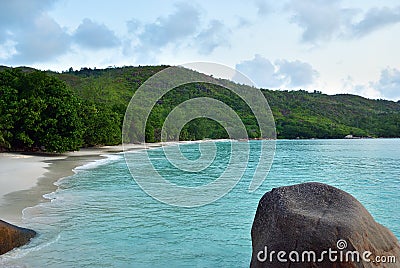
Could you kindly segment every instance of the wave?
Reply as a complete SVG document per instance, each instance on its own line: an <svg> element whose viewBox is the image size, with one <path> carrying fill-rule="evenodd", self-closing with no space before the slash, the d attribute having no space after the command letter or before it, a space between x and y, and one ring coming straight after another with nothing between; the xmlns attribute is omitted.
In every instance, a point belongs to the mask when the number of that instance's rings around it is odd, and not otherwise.
<svg viewBox="0 0 400 268"><path fill-rule="evenodd" d="M60 178L55 182L53 184L58 187L62 184L63 180L67 179L82 171L94 169L102 165L104 165L118 160L122 158L123 157L120 153L117 153L113 154L103 154L99 156L104 157L106 158L104 158L95 160L74 168L72 170L75 174L70 176ZM44 198L49 199L44 196L43 195Z"/></svg>
<svg viewBox="0 0 400 268"><path fill-rule="evenodd" d="M86 163L86 164L79 166L73 169L73 170L76 174L78 171L83 170L93 169L99 166L107 164L118 160L122 158L122 157L121 153L118 153L114 154L109 154L99 155L107 158L100 159Z"/></svg>
<svg viewBox="0 0 400 268"><path fill-rule="evenodd" d="M59 233L53 238L48 240L44 243L39 241L43 240L42 239L41 235L40 235L36 237L28 244L18 248L13 249L13 250L5 254L0 256L0 266L6 268L23 268L28 267L24 264L15 262L33 252L36 252L41 250L57 242L58 242L62 235Z"/></svg>
<svg viewBox="0 0 400 268"><path fill-rule="evenodd" d="M39 235L33 239L30 243L22 247L13 250L4 255L0 256L0 267L27 267L23 264L13 262L23 257L32 252L41 250L46 247L47 247L56 242L60 239L60 232L53 230L54 238L48 237L49 233L48 230L44 232L40 232L40 230L46 230L52 225L51 222L45 222L50 220L43 216L43 210L46 210L49 203L45 202L41 202L33 206L27 207L22 210L22 220L25 222L30 222L30 227L38 231ZM56 201L59 202L68 202L71 197L64 194L60 196L61 187L63 181L74 176L75 175L86 170L90 170L109 163L120 160L123 156L120 152L115 154L109 154L99 155L105 158L91 161L73 169L74 175L60 178L55 182L53 184L58 188L54 191L43 195L42 197L52 203ZM46 228L42 227L46 225Z"/></svg>

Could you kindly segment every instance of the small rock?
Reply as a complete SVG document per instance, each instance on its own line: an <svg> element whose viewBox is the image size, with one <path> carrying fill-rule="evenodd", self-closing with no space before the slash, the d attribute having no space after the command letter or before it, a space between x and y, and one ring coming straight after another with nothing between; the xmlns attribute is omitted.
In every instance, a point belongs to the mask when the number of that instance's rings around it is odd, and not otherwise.
<svg viewBox="0 0 400 268"><path fill-rule="evenodd" d="M36 236L36 232L32 230L24 228L19 227L8 223L4 221L0 220L0 255L5 253L17 247L27 244L32 238Z"/></svg>

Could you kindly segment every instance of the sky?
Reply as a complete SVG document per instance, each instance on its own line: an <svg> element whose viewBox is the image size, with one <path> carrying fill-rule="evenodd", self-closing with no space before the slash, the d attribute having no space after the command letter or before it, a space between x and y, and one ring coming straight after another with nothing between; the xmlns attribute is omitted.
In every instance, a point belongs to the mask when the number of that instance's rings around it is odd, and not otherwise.
<svg viewBox="0 0 400 268"><path fill-rule="evenodd" d="M328 0L251 0L247 1L231 0L195 0L191 1L131 0L96 1L92 0L0 0L0 65L15 66L29 66L43 70L64 71L71 67L78 70L83 67L94 68L105 68L111 66L166 65L178 65L194 62L212 62L225 65L241 72L250 78L257 87L281 90L317 90L327 94L349 93L375 99L400 100L400 3L396 0L354 0L350 1Z"/></svg>

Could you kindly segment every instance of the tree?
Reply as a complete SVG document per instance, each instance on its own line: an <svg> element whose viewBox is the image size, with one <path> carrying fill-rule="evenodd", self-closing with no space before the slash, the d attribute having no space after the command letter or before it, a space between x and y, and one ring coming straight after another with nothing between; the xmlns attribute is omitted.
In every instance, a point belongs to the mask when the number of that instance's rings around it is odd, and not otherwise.
<svg viewBox="0 0 400 268"><path fill-rule="evenodd" d="M85 130L83 136L84 143L86 146L105 145L115 145L121 143L121 119L119 114L113 111L105 105L96 104L92 103L85 103L80 113L83 120Z"/></svg>
<svg viewBox="0 0 400 268"><path fill-rule="evenodd" d="M42 150L50 152L61 152L73 150L78 150L82 144L82 134L83 132L82 123L78 114L80 107L80 102L68 88L64 82L41 71L24 72L20 69L6 69L0 72L0 90L1 94L0 103L1 122L0 129L3 146L16 150Z"/></svg>

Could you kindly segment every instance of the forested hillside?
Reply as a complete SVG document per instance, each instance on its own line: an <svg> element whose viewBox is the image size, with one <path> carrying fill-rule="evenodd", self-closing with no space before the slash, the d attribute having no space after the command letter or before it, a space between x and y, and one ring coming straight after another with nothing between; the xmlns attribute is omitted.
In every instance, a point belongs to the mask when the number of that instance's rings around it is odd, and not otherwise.
<svg viewBox="0 0 400 268"><path fill-rule="evenodd" d="M143 82L154 74L168 66L141 66L100 69L83 68L78 71L71 70L61 73L36 71L29 68L0 68L0 147L4 150L42 150L56 152L75 150L83 146L106 145L121 143L121 129L126 107L135 91ZM400 137L400 103L383 100L372 100L352 95L326 95L319 92L309 93L305 91L276 91L262 90L268 101L275 118L278 138L342 138L347 135L367 137ZM146 141L151 142L160 141L161 128L166 117L173 108L184 101L196 97L208 97L220 100L235 110L244 123L250 138L257 138L260 134L256 120L250 109L238 96L226 89L215 85L204 83L183 85L169 92L159 100L150 115L146 128ZM196 119L185 126L181 132L180 139L187 140L210 138L226 138L228 133L217 123L208 119Z"/></svg>
<svg viewBox="0 0 400 268"><path fill-rule="evenodd" d="M269 103L274 115L276 123L278 138L342 138L347 135L366 137L400 137L400 102L396 102L384 100L372 100L353 95L338 95L330 96L319 92L311 93L304 91L284 91L262 90ZM103 70L97 70L83 69L79 71L71 71L58 75L60 79L66 81L78 95L85 99L89 99L95 102L105 103L121 114L125 112L126 105L135 91L146 79L167 66L146 66L142 67L111 68ZM205 96L218 99L229 105L238 113L245 123L251 138L259 136L257 124L250 110L241 99L229 91L209 84L199 84L189 85L170 91L158 104L150 119L150 126L157 134L166 115L171 110L178 104L191 98ZM199 139L206 137L212 138L221 137L225 132L218 128L206 126L213 123L204 120L198 120L195 124L189 125L183 130L184 138ZM199 125L199 121L203 121L204 128L194 127ZM190 130L190 136L185 135L186 130Z"/></svg>

